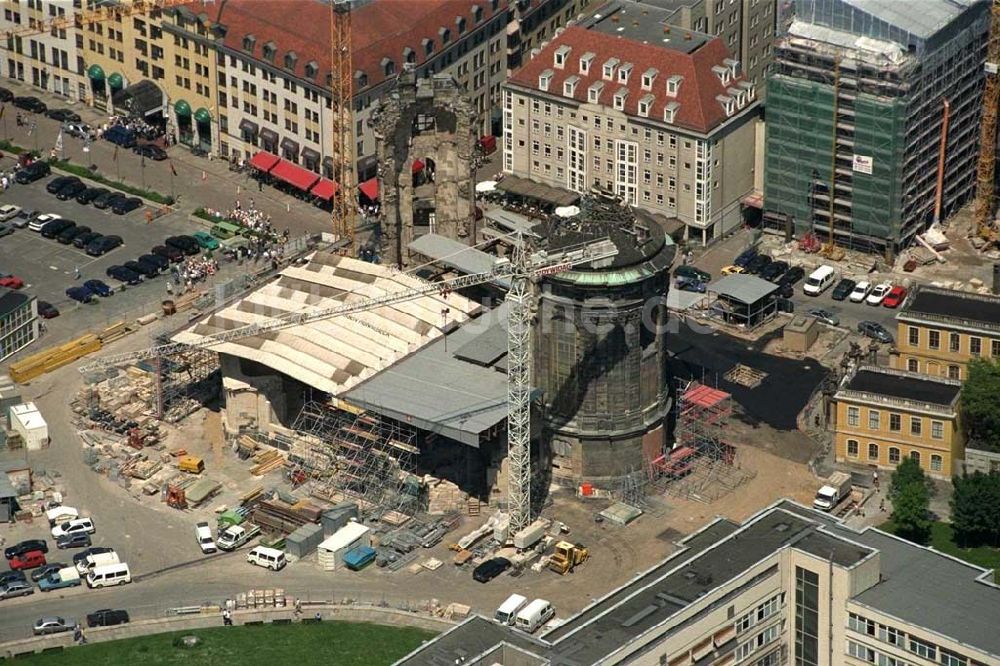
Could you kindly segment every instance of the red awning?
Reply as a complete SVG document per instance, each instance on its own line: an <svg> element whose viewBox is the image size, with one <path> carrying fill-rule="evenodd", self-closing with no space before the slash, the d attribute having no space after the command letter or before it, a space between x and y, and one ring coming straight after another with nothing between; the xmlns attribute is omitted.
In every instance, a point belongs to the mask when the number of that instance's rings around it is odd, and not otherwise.
<svg viewBox="0 0 1000 666"><path fill-rule="evenodd" d="M415 159L412 164L411 170L413 174L418 173L425 168L425 164L419 159Z"/></svg>
<svg viewBox="0 0 1000 666"><path fill-rule="evenodd" d="M333 197L339 189L339 184L326 178L322 178L312 187L311 194L328 202Z"/></svg>
<svg viewBox="0 0 1000 666"><path fill-rule="evenodd" d="M373 201L378 199L379 193L379 183L377 178L372 178L360 184L359 188L364 195L369 199Z"/></svg>
<svg viewBox="0 0 1000 666"><path fill-rule="evenodd" d="M271 175L303 191L308 191L319 178L319 175L311 171L307 170L284 159L280 159L276 165L271 169Z"/></svg>
<svg viewBox="0 0 1000 666"><path fill-rule="evenodd" d="M259 151L250 159L250 165L254 168L263 172L267 172L271 169L280 161L279 157L271 153L264 151Z"/></svg>

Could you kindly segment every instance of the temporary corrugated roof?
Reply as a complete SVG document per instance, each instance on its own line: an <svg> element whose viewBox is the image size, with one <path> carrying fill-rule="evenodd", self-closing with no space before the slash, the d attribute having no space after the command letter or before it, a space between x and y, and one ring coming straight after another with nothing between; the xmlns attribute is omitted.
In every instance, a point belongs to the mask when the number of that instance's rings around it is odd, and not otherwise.
<svg viewBox="0 0 1000 666"><path fill-rule="evenodd" d="M901 2L897 0L840 0L846 4L905 31L924 38L929 37L948 24L973 4L973 0L921 0L917 2Z"/></svg>
<svg viewBox="0 0 1000 666"><path fill-rule="evenodd" d="M33 402L29 402L19 405L12 406L10 410L12 417L18 421L26 431L43 429L47 429L47 425L42 415Z"/></svg>
<svg viewBox="0 0 1000 666"><path fill-rule="evenodd" d="M449 268L468 274L484 273L490 271L499 260L494 256L450 238L431 233L423 235L410 243L409 249ZM497 283L505 287L509 287L509 280L498 280Z"/></svg>
<svg viewBox="0 0 1000 666"><path fill-rule="evenodd" d="M334 551L340 550L352 544L371 529L357 522L351 521L318 545L319 550Z"/></svg>
<svg viewBox="0 0 1000 666"><path fill-rule="evenodd" d="M749 304L753 303L778 290L777 285L752 275L728 275L708 285L707 291L731 298L742 303Z"/></svg>
<svg viewBox="0 0 1000 666"><path fill-rule="evenodd" d="M350 315L323 319L213 346L217 351L257 362L324 392L337 395L388 367L442 335L442 330L467 320L470 315L481 311L482 306L454 293L446 295L434 294ZM175 341L197 344L212 334L248 325L269 323L288 315L330 308L340 304L414 288L426 287L429 283L407 273L394 272L390 268L324 252L311 255L306 266L289 266L277 278L224 308L200 319L174 337Z"/></svg>

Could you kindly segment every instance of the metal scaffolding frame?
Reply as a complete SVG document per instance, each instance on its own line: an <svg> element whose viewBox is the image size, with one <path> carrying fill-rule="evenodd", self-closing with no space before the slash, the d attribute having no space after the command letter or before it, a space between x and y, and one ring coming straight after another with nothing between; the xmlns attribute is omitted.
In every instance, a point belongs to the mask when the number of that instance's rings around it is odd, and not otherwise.
<svg viewBox="0 0 1000 666"><path fill-rule="evenodd" d="M671 495L704 502L715 501L752 479L756 473L743 469L739 459L739 447L726 441L726 429L732 414L732 399L730 393L693 381L677 380L675 445L671 451L647 462L647 475L652 485Z"/></svg>
<svg viewBox="0 0 1000 666"><path fill-rule="evenodd" d="M419 450L416 444L416 430L412 428L367 412L354 414L340 410L326 403L315 401L305 404L291 427L302 436L293 445L289 456L293 478L305 476L310 485L310 493L316 497L333 499L340 495L357 498L362 513L375 517L394 511L412 516L419 511L421 503L419 479L414 475Z"/></svg>
<svg viewBox="0 0 1000 666"><path fill-rule="evenodd" d="M158 419L171 423L178 422L217 396L221 388L221 370L218 353L198 348L191 348L172 357L160 357L149 362L155 377L155 411ZM138 363L140 367L147 363Z"/></svg>

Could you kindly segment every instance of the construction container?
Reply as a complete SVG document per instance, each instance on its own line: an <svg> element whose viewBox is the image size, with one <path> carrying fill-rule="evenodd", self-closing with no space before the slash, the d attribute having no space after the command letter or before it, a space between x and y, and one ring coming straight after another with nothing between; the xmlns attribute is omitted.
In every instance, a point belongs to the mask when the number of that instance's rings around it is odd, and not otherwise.
<svg viewBox="0 0 1000 666"><path fill-rule="evenodd" d="M344 565L349 569L355 571L361 570L375 560L376 556L376 550L369 546L361 546L352 549L346 553L343 558Z"/></svg>
<svg viewBox="0 0 1000 666"><path fill-rule="evenodd" d="M528 548L535 544L544 536L549 524L547 520L540 519L535 521L515 534L513 540L515 548L522 549Z"/></svg>
<svg viewBox="0 0 1000 666"><path fill-rule="evenodd" d="M349 522L349 523L318 545L318 562L323 570L332 571L342 567L344 563L343 559L347 552L360 546L371 546L371 529L357 522Z"/></svg>
<svg viewBox="0 0 1000 666"><path fill-rule="evenodd" d="M321 519L324 537L328 537L332 535L349 523L352 519L357 520L359 516L358 506L356 502L342 502L323 512Z"/></svg>
<svg viewBox="0 0 1000 666"><path fill-rule="evenodd" d="M288 554L300 559L315 551L324 538L323 529L321 525L309 523L302 526L287 536L285 540L285 549Z"/></svg>
<svg viewBox="0 0 1000 666"><path fill-rule="evenodd" d="M47 424L39 411L32 402L16 405L10 407L9 420L10 428L21 437L27 450L39 450L48 445L49 438Z"/></svg>

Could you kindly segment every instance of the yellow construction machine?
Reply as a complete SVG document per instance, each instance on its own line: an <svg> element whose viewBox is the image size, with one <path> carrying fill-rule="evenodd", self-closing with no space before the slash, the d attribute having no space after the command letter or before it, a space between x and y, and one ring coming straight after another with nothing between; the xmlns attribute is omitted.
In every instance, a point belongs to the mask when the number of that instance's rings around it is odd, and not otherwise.
<svg viewBox="0 0 1000 666"><path fill-rule="evenodd" d="M581 544L574 544L564 541L560 541L555 546L555 552L551 557L548 564L550 569L562 575L573 571L576 566L585 562L589 557L589 550Z"/></svg>

